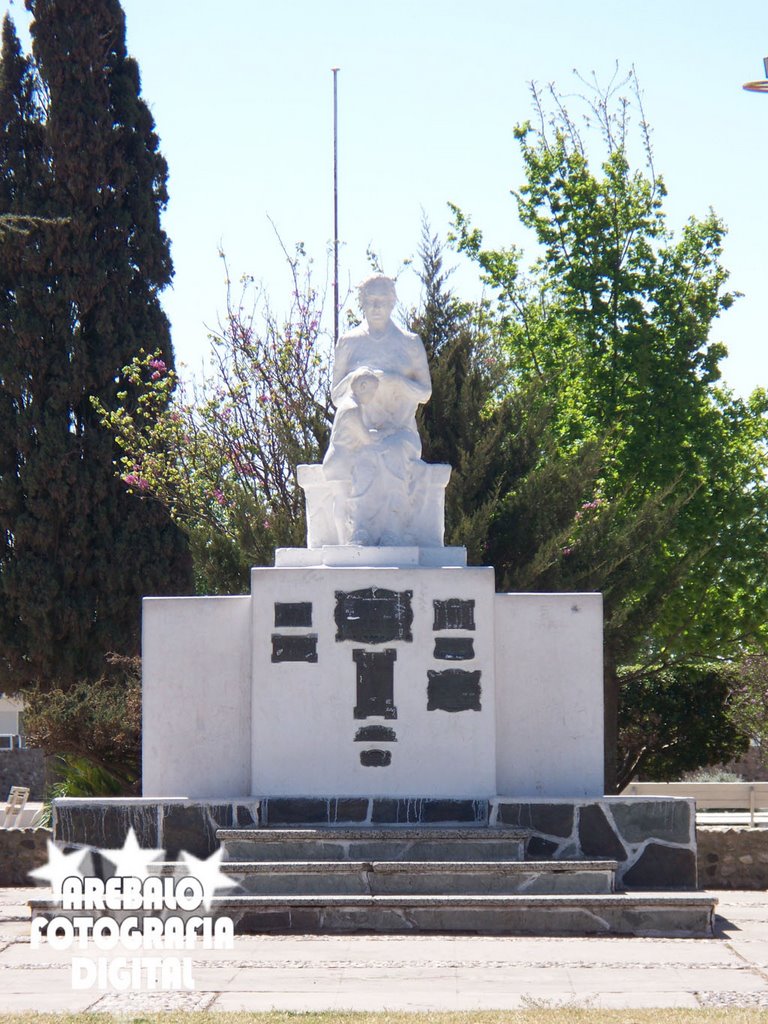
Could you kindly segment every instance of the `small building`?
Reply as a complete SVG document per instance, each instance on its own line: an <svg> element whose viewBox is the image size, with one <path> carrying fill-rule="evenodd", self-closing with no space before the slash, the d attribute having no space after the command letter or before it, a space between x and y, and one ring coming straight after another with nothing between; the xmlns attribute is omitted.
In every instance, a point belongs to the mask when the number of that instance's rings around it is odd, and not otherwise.
<svg viewBox="0 0 768 1024"><path fill-rule="evenodd" d="M0 694L0 750L9 750L22 748L26 746L23 729L23 702L21 698Z"/></svg>

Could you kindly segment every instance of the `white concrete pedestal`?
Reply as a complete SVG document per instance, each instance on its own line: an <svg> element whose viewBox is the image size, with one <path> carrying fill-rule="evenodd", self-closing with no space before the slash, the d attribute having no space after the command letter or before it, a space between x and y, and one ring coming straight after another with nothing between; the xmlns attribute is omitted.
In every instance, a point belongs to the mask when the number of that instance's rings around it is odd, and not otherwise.
<svg viewBox="0 0 768 1024"><path fill-rule="evenodd" d="M466 797L495 791L494 580L490 569L379 568L253 569L252 579L253 611L253 734L252 791L289 796L367 795L373 792L394 796L427 795ZM437 618L446 606L455 614L452 621ZM278 625L296 617L302 609L302 625Z"/></svg>
<svg viewBox="0 0 768 1024"><path fill-rule="evenodd" d="M494 594L493 569L461 566L463 549L353 548L315 549L312 554L279 552L276 567L253 569L251 596L228 598L147 598L144 603L143 662L143 792L145 797L359 797L488 799L497 796L535 799L603 796L602 603L598 594Z"/></svg>

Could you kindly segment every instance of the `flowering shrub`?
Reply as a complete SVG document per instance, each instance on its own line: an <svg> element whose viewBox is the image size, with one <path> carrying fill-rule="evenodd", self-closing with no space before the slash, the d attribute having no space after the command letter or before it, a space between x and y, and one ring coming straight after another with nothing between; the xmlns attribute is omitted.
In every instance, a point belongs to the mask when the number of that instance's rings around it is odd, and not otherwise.
<svg viewBox="0 0 768 1024"><path fill-rule="evenodd" d="M198 589L207 592L231 592L247 588L247 570L254 564L271 564L274 547L303 545L305 528L303 495L296 482L296 465L318 461L326 446L332 415L330 401L330 341L321 329L322 301L311 281L309 261L300 247L289 261L293 288L289 311L282 319L276 316L251 277L242 279L236 298L228 280L226 317L211 337L210 359L201 379L185 382L155 353L144 352L123 370L126 387L120 395L122 406L113 413L96 403L104 424L113 432L122 454L117 468L127 487L160 500L190 538L198 576Z"/></svg>

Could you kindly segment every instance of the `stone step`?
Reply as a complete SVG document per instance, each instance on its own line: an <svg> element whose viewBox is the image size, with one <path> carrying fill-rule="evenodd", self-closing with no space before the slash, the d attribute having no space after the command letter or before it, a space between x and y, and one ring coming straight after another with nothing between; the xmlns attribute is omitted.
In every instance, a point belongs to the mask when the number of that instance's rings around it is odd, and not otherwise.
<svg viewBox="0 0 768 1024"><path fill-rule="evenodd" d="M435 932L550 936L591 935L614 935L703 938L713 936L716 899L705 893L645 893L530 895L302 895L250 895L214 897L209 912L210 916L231 918L236 934L294 933L341 933L364 932L382 933ZM81 917L82 911L61 911L61 898L30 899L32 916L48 919ZM112 918L157 916L148 911L111 911ZM190 916L179 911L176 916Z"/></svg>
<svg viewBox="0 0 768 1024"><path fill-rule="evenodd" d="M223 862L221 870L239 884L243 892L256 895L419 895L432 896L440 894L462 895L555 894L606 894L614 892L614 874L618 863L604 860L587 862L517 861L405 861L240 862ZM182 876L188 869L183 862L167 862L160 865L149 865L160 873Z"/></svg>
<svg viewBox="0 0 768 1024"><path fill-rule="evenodd" d="M337 932L459 932L485 934L561 936L572 935L622 935L678 937L712 937L716 899L708 895L672 893L623 893L600 895L557 895L323 896L230 896L214 898L211 913L231 917L237 934L258 934L272 932L332 933Z"/></svg>
<svg viewBox="0 0 768 1024"><path fill-rule="evenodd" d="M450 828L428 827L413 828L393 826L386 828L302 828L218 829L215 836L224 848L224 861L401 861L524 861L527 836L526 831L503 828Z"/></svg>

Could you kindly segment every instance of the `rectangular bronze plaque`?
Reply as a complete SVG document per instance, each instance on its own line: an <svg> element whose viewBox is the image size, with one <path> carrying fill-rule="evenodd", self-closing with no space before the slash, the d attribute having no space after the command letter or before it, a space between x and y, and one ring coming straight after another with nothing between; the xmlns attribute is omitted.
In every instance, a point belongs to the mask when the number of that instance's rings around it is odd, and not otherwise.
<svg viewBox="0 0 768 1024"><path fill-rule="evenodd" d="M473 638L455 637L436 637L435 642L433 655L435 659L444 660L470 660L474 658Z"/></svg>
<svg viewBox="0 0 768 1024"><path fill-rule="evenodd" d="M442 671L428 670L428 711L439 710L450 712L457 712L469 710L481 711L480 697L481 693L480 680L481 672L458 669L447 669Z"/></svg>
<svg viewBox="0 0 768 1024"><path fill-rule="evenodd" d="M271 659L272 663L285 662L301 662L314 663L318 662L317 649L317 634L299 635L272 634L272 654Z"/></svg>
<svg viewBox="0 0 768 1024"><path fill-rule="evenodd" d="M274 624L276 628L295 627L310 627L312 623L312 602L274 602Z"/></svg>
<svg viewBox="0 0 768 1024"><path fill-rule="evenodd" d="M433 600L434 612L434 630L456 629L475 630L474 611L475 603L474 599L449 598L445 600Z"/></svg>
<svg viewBox="0 0 768 1024"><path fill-rule="evenodd" d="M355 742L396 742L397 738L394 729L386 726L374 724L360 727L356 732L354 739Z"/></svg>
<svg viewBox="0 0 768 1024"><path fill-rule="evenodd" d="M370 644L398 641L412 642L411 626L413 621L413 613L411 605L412 591L397 592L382 588L373 587L349 592L335 591L336 605L334 617L337 628L336 640Z"/></svg>
<svg viewBox="0 0 768 1024"><path fill-rule="evenodd" d="M389 766L391 763L392 755L390 750L367 750L360 753L360 761L363 766L382 767Z"/></svg>
<svg viewBox="0 0 768 1024"><path fill-rule="evenodd" d="M357 702L354 711L354 718L358 719L379 716L389 719L397 719L397 710L394 704L393 691L393 667L398 653L393 649L387 649L382 652L369 652L357 649L353 651L353 659L356 665Z"/></svg>

